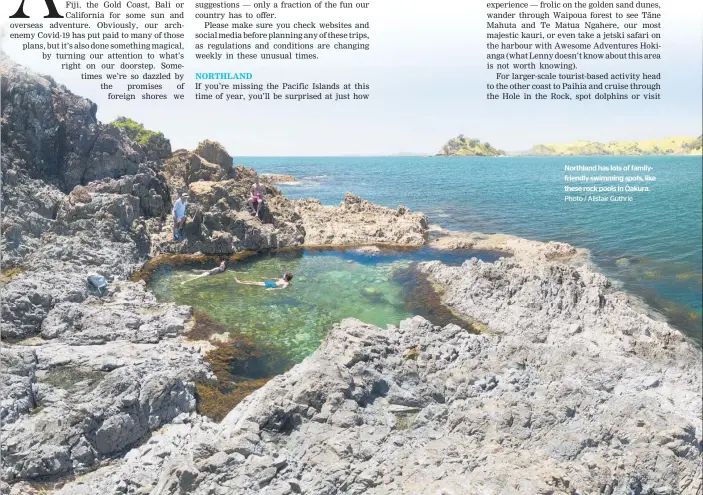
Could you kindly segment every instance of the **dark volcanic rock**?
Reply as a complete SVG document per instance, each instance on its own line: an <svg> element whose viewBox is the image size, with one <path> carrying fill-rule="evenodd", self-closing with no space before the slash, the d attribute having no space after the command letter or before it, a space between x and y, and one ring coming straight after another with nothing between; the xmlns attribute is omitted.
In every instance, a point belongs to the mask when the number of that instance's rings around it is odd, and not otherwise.
<svg viewBox="0 0 703 495"><path fill-rule="evenodd" d="M164 169L170 185L174 193L185 192L190 183L201 181L219 181L237 177L238 173L234 169L232 158L220 143L208 140L199 143L197 148L191 152L183 149L176 150L165 162Z"/></svg>
<svg viewBox="0 0 703 495"><path fill-rule="evenodd" d="M2 250L2 265L4 269L19 266L24 258L38 248L41 235L50 229L54 222L60 205L66 196L57 188L38 179L30 179L23 176L16 170L6 168L6 158L3 150L2 165L2 238L1 242Z"/></svg>
<svg viewBox="0 0 703 495"><path fill-rule="evenodd" d="M170 208L170 194L164 178L159 174L161 163L149 159L166 157L170 151L170 143L157 139L146 147L133 142L124 130L118 127L99 123L96 116L97 106L91 101L73 94L65 87L56 83L51 77L38 75L16 64L0 53L2 116L2 206L3 224L2 233L3 267L17 266L30 254L40 246L38 239L43 233L54 229L60 205L67 194L76 186L108 178L121 180L117 183L100 186L100 191L110 188L112 193L133 195L139 198L139 213L147 217L162 217Z"/></svg>
<svg viewBox="0 0 703 495"><path fill-rule="evenodd" d="M74 199L73 204L79 204L81 197L90 202L93 195L112 194L130 195L136 197L139 201L139 215L145 218L162 218L170 211L171 205L170 191L165 178L161 172L157 172L145 165L140 165L135 174L121 177L117 179L104 179L100 181L91 183L84 187L77 186L68 200Z"/></svg>
<svg viewBox="0 0 703 495"><path fill-rule="evenodd" d="M50 76L39 76L9 60L4 54L0 54L0 63L2 102L2 132L3 152L13 160L21 161L32 176L60 181L66 168L77 168L66 164L87 159L99 134L96 116L97 106L88 100L74 95L63 86L57 84Z"/></svg>
<svg viewBox="0 0 703 495"><path fill-rule="evenodd" d="M97 121L97 105L89 100L72 94L65 86L57 84L51 77L37 75L11 61L3 54L0 59L2 102L2 131L3 153L7 158L6 168L10 169L20 167L30 177L54 182L63 192L68 192L75 186L108 177L115 178L137 172L139 164L146 162L150 158L161 158L170 150L170 145L155 143L163 151L155 153L133 142L123 129L110 125L103 125Z"/></svg>
<svg viewBox="0 0 703 495"><path fill-rule="evenodd" d="M99 127L97 137L86 157L76 156L69 156L62 171L62 181L66 189L72 188L76 185L83 184L108 177L113 178L136 173L140 164L146 161L146 155L133 144L122 129L108 125Z"/></svg>
<svg viewBox="0 0 703 495"><path fill-rule="evenodd" d="M188 193L187 221L183 229L185 240L173 242L170 227L152 237L153 253L200 253L214 255L228 255L244 250L272 249L303 245L341 245L379 243L405 245L423 245L428 235L427 217L420 213L413 213L403 206L393 209L375 205L352 194L347 194L343 203L337 207L322 206L318 200L291 201L284 197L278 188L265 176L259 177L255 171L242 166L232 166L232 159L221 144L203 140L193 152L178 149L163 167L174 201L177 194ZM265 190L264 207L259 218L254 217L247 206L251 188L258 177ZM173 218L169 216L165 226L172 225Z"/></svg>

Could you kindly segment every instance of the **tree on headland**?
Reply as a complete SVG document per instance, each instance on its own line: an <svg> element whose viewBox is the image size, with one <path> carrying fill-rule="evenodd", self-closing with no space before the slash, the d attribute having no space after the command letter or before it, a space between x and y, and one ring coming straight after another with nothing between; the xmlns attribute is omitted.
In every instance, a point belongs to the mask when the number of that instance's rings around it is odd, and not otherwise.
<svg viewBox="0 0 703 495"><path fill-rule="evenodd" d="M123 117L119 117L107 125L121 129L129 138L133 142L141 146L146 154L148 159L154 161L167 159L171 157L172 151L170 141L166 138L162 132L158 132L147 129L141 124L129 118Z"/></svg>
<svg viewBox="0 0 703 495"><path fill-rule="evenodd" d="M687 149L690 153L696 153L696 152L700 154L703 149L703 136L699 136L699 137L689 143L684 144L683 147Z"/></svg>
<svg viewBox="0 0 703 495"><path fill-rule="evenodd" d="M143 124L137 122L130 118L121 116L115 119L110 125L123 129L132 141L136 142L142 145L148 145L151 140L155 138L161 139L165 139L163 134L161 132L157 132L146 129Z"/></svg>

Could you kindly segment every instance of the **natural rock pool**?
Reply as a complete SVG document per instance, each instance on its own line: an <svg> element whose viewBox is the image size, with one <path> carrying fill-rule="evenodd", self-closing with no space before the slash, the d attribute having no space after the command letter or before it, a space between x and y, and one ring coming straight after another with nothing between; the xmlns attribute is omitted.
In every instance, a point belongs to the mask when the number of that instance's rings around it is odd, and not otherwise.
<svg viewBox="0 0 703 495"><path fill-rule="evenodd" d="M474 256L487 261L496 261L502 254L482 251L441 251L428 248L403 250L380 249L372 254L359 249L331 250L302 250L253 256L229 265L225 273L196 279L197 271L215 267L219 260L211 259L204 263L159 266L149 280L150 288L159 300L193 307L198 323L188 337L199 340L210 339L215 332L225 341L207 355L218 378L217 390L207 390L217 394L206 401L223 402L238 401L269 378L283 372L315 351L335 322L351 317L376 326L397 325L401 320L420 314L434 323L444 325L452 322L472 331L471 324L457 316L441 303L441 294L414 268L417 262L437 259L447 264L457 265ZM250 281L277 280L287 270L294 274L292 284L284 290L267 290L262 287L236 284L235 278ZM218 419L230 409L224 407L219 413L209 414ZM199 391L202 399L207 395L201 386Z"/></svg>

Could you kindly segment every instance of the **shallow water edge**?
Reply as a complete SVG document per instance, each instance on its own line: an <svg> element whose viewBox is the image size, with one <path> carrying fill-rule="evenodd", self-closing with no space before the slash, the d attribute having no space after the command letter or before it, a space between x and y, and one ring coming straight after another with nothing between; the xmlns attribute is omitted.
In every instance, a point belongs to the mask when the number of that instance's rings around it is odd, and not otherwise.
<svg viewBox="0 0 703 495"><path fill-rule="evenodd" d="M208 269L217 265L222 258L197 255L168 255L152 259L134 278L145 281L160 301L190 306L194 311L194 323L185 335L189 341L198 343L217 378L217 382L197 384L198 410L205 415L218 421L247 395L273 377L284 372L314 352L334 325L345 318L353 317L374 325L398 325L402 320L419 315L442 327L452 323L472 333L482 330L481 323L455 312L442 302L443 291L416 268L418 262L439 259L449 265L457 266L473 256L491 262L503 257L503 253L464 250L444 252L432 249L377 245L370 248L317 246L310 249L286 249L263 253L244 253L228 257L229 269L223 274L201 278L194 277L192 269ZM235 282L237 277L248 280L269 277L289 269L296 274L291 288L281 291L266 291L259 287L241 286Z"/></svg>
<svg viewBox="0 0 703 495"><path fill-rule="evenodd" d="M374 325L398 324L402 318L420 315L441 326L453 323L472 333L487 332L486 326L454 311L443 303L443 289L414 267L413 263L438 259L446 264L458 265L476 255L485 261L492 262L502 257L510 257L512 253L505 251L485 251L466 249L436 249L429 246L402 246L387 244L362 244L343 246L313 246L291 247L264 252L241 252L230 256L180 255L162 255L149 260L142 269L133 275L133 280L144 280L162 301L171 300L154 290L152 283L166 272L171 273L194 268L204 269L213 267L221 260L227 260L234 272L268 260L280 260L284 264L275 269L280 271L285 263L299 263L302 258L312 257L323 261L333 259L338 261L336 271L346 263L350 266L398 264L389 274L387 282L403 288L402 302L374 288L364 289L360 305L373 312L388 305L395 308L393 315L399 321L368 321ZM285 332L280 329L290 317L302 328L308 323L298 315L277 320L273 316L279 303L271 299L269 306L253 307L251 314L238 314L234 321L225 317L215 317L195 304L195 325L186 335L187 340L206 342L206 360L212 367L218 382L201 382L196 385L199 412L218 422L243 399L275 376L285 372L315 350L335 323L347 317L358 317L362 311L353 310L349 313L330 312L321 318L318 327L308 331ZM315 298L297 301L288 298L281 304L309 315L317 315L326 303ZM657 312L640 299L642 312ZM261 338L274 330L279 339ZM262 298L261 293L253 292L247 297ZM580 256L577 262L588 261L588 256ZM186 301L172 301L181 304L192 305ZM347 294L342 299L354 299ZM260 330L249 328L252 324ZM218 276L220 283L225 278Z"/></svg>

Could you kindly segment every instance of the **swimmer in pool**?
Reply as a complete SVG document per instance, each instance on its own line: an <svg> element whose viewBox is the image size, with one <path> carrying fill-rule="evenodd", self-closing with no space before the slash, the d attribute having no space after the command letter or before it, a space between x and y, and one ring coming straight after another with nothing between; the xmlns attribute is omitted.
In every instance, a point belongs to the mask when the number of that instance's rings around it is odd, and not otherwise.
<svg viewBox="0 0 703 495"><path fill-rule="evenodd" d="M247 285L253 285L265 287L268 290L279 290L288 287L293 277L292 272L286 272L280 280L274 281L255 282L251 281L241 281L235 278L235 281L240 284Z"/></svg>
<svg viewBox="0 0 703 495"><path fill-rule="evenodd" d="M210 270L205 271L194 277L190 279L181 283L183 284L200 278L209 276L223 273L227 270L227 266L226 261L223 260L219 266L214 268Z"/></svg>

